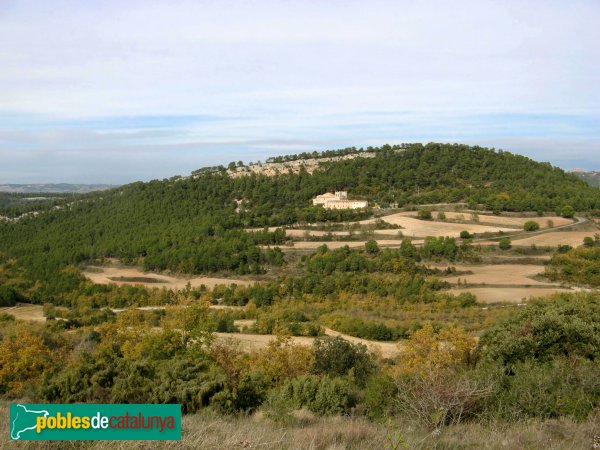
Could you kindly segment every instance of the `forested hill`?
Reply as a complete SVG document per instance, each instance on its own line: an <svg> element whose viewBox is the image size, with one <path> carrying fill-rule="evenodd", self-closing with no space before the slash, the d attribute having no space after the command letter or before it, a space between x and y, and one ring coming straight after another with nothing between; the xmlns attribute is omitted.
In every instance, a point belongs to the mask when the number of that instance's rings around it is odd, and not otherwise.
<svg viewBox="0 0 600 450"><path fill-rule="evenodd" d="M461 145L435 144L410 144L372 149L377 156L325 163L311 175L304 171L270 177L258 175L231 178L224 172L203 173L194 177L135 183L112 190L73 197L58 206L50 206L36 215L26 214L16 221L0 221L0 251L6 257L16 257L34 279L56 279L58 271L65 288L77 279L76 273L61 268L103 256L120 258L127 262L143 263L147 269L167 269L191 273L226 271L241 273L257 273L265 263L277 263L280 255L259 251L257 244L281 242L282 235L265 233L256 235L243 232L244 227L287 224L302 221L359 219L367 216L369 211L330 211L311 206L310 199L317 194L338 189L348 190L351 196L361 197L385 207L392 201L400 205L464 201L498 210L539 210L552 211L568 204L577 210L600 209L600 191L558 168L508 153Z"/></svg>

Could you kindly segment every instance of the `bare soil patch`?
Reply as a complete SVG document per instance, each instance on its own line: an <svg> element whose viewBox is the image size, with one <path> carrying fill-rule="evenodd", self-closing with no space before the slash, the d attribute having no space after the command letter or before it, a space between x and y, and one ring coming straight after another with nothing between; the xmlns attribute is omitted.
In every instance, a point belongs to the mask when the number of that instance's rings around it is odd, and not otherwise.
<svg viewBox="0 0 600 450"><path fill-rule="evenodd" d="M532 278L544 273L544 266L531 264L500 264L478 265L458 265L453 265L458 272L469 272L471 273L455 274L443 278L444 280L454 284L460 280L469 284L512 285L530 285L535 286L552 284L552 283ZM438 265L433 267L444 269L448 265Z"/></svg>
<svg viewBox="0 0 600 450"><path fill-rule="evenodd" d="M363 344L367 346L370 350L379 354L386 358L390 358L399 354L401 350L400 344L393 342L380 342L365 340L342 334L330 329L326 329L326 334L332 336L339 336L351 342ZM265 348L272 340L276 339L276 335L260 335L240 333L215 333L219 341L225 341L229 339L234 339L240 341L243 347L248 350ZM311 346L316 338L301 336L291 336L292 342L298 345Z"/></svg>
<svg viewBox="0 0 600 450"><path fill-rule="evenodd" d="M533 245L540 246L549 246L556 247L560 245L569 245L573 247L582 246L584 237L588 236L592 236L598 231L565 231L563 232L557 231L555 232L550 232L523 238L524 239L516 239L512 241L512 246L529 246Z"/></svg>
<svg viewBox="0 0 600 450"><path fill-rule="evenodd" d="M472 288L454 288L450 291L455 294L459 294L463 292L469 292L476 296L479 302L488 304L501 303L510 303L515 304L524 303L532 298L547 296L559 292L573 292L568 289L560 288L517 288L505 287L501 288L483 287L476 287Z"/></svg>
<svg viewBox="0 0 600 450"><path fill-rule="evenodd" d="M234 284L247 286L253 284L253 281L248 280L208 277L203 277L183 278L162 274L147 273L135 267L91 267L90 270L85 270L82 274L95 283L100 284L135 285L142 285L148 287L165 287L171 289L184 289L188 283L193 287L197 287L204 285L209 288L213 288L217 285L227 285Z"/></svg>
<svg viewBox="0 0 600 450"><path fill-rule="evenodd" d="M30 321L43 322L47 320L43 313L43 305L23 304L19 304L12 307L4 307L0 308L0 313L4 313L9 314L13 316L18 320L25 320Z"/></svg>
<svg viewBox="0 0 600 450"><path fill-rule="evenodd" d="M465 224L461 223L452 223L446 222L421 220L414 217L408 216L414 212L403 212L379 218L388 223L401 226L401 230L404 236L411 237L442 236L458 237L461 231L466 230L472 233L491 233L515 231L515 227L503 227L470 223ZM381 234L397 234L399 230L377 230L376 233ZM362 224L369 224L374 223L376 219L369 219L358 223Z"/></svg>
<svg viewBox="0 0 600 450"><path fill-rule="evenodd" d="M521 229L526 222L532 220L538 223L541 228L549 228L548 223L551 220L552 227L561 226L574 223L574 220L556 216L525 216L521 217L513 216L500 216L476 213L478 218L478 222L474 222L472 217L473 211L466 211L464 212L444 212L446 220L453 221L476 223L484 225L505 226ZM411 217L417 217L417 211L399 213ZM432 216L437 219L438 211L433 211Z"/></svg>

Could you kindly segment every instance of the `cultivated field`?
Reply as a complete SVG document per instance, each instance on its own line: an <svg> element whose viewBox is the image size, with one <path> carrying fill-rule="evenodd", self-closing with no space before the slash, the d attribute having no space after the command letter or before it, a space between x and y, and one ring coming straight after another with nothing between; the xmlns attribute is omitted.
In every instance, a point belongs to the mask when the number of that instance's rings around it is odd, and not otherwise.
<svg viewBox="0 0 600 450"><path fill-rule="evenodd" d="M552 284L549 282L532 278L538 275L543 274L545 266L532 264L498 264L476 265L462 265L453 265L458 272L471 272L471 273L454 274L443 279L455 285L459 280L464 283L473 284L508 285L527 285L538 286ZM432 267L443 269L448 265L433 265Z"/></svg>
<svg viewBox="0 0 600 450"><path fill-rule="evenodd" d="M548 228L550 223L554 227L575 223L573 220L557 216L541 216L522 217L480 214L475 212L478 218L477 223L484 225L506 226L518 229L522 229L525 222L532 220L537 222L541 228ZM464 212L444 212L447 221L454 221L474 223L471 210ZM408 217L417 217L417 211L399 213ZM438 211L432 211L433 218L437 220Z"/></svg>
<svg viewBox="0 0 600 450"><path fill-rule="evenodd" d="M302 250L307 249L315 249L325 244L330 249L335 249L347 246L351 248L363 248L365 244L365 241L297 241L290 245L281 246L282 249L290 248ZM401 239L380 239L375 241L381 247L399 247L402 243ZM412 244L421 244L423 240L412 240ZM399 230L391 230L396 232Z"/></svg>
<svg viewBox="0 0 600 450"><path fill-rule="evenodd" d="M21 320L34 321L42 322L46 320L45 316L43 314L43 305L19 304L13 307L6 307L0 308L0 313L4 313L9 314L15 317L15 319Z"/></svg>
<svg viewBox="0 0 600 450"><path fill-rule="evenodd" d="M597 231L558 231L545 233L519 239L513 239L512 244L518 246L529 246L533 245L540 246L549 246L556 247L560 245L569 245L573 247L581 246L583 242L584 237L593 236Z"/></svg>
<svg viewBox="0 0 600 450"><path fill-rule="evenodd" d="M330 329L326 328L324 333L329 336L339 336L351 342L363 344L367 346L369 350L377 353L386 358L390 358L396 356L401 350L400 344L393 342L381 342L366 340L343 334ZM264 335L240 333L213 333L217 336L218 340L225 341L232 339L239 341L244 349L258 349L266 347L272 341L278 337L275 335ZM316 338L301 336L292 336L291 338L293 343L305 346L311 346Z"/></svg>
<svg viewBox="0 0 600 450"><path fill-rule="evenodd" d="M100 284L135 285L142 285L150 288L155 287L164 287L170 289L184 289L188 283L193 287L197 287L204 285L208 288L212 288L217 285L228 285L232 284L243 285L250 285L254 282L249 280L205 277L181 278L163 274L157 274L144 272L135 267L102 267L90 266L87 270L83 271L83 275L95 283Z"/></svg>
<svg viewBox="0 0 600 450"><path fill-rule="evenodd" d="M404 236L411 237L442 236L458 237L461 231L466 230L472 233L497 233L501 231L506 232L515 231L515 227L483 225L476 223L468 223L468 224L421 220L407 215L412 213L404 212L381 217L380 219L388 223L401 226L401 230ZM378 230L377 233L382 234L397 234L399 230ZM374 224L377 219L367 219L358 223L363 224Z"/></svg>
<svg viewBox="0 0 600 450"><path fill-rule="evenodd" d="M351 232L347 231L331 231L313 230L291 229L285 229L286 236L291 237L301 238L307 236L325 236L330 234L333 236L349 236ZM264 230L263 228L251 228L244 231L251 232L256 232ZM269 227L267 231L273 232L277 229L282 227Z"/></svg>
<svg viewBox="0 0 600 450"><path fill-rule="evenodd" d="M507 287L494 287L452 288L451 292L455 294L459 294L463 292L469 292L476 296L479 302L488 304L501 303L508 303L517 304L524 303L532 298L547 296L559 292L574 292L570 290L562 288L527 288Z"/></svg>

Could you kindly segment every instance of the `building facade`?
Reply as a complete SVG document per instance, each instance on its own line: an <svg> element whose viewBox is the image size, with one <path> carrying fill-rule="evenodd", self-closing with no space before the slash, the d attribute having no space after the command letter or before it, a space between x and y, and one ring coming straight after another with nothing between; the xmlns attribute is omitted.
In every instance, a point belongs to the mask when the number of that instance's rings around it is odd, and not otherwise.
<svg viewBox="0 0 600 450"><path fill-rule="evenodd" d="M334 193L330 193L330 192L316 196L312 201L314 206L320 205L327 209L356 209L365 208L369 205L367 201L359 200L349 200L348 195L346 191L337 191Z"/></svg>

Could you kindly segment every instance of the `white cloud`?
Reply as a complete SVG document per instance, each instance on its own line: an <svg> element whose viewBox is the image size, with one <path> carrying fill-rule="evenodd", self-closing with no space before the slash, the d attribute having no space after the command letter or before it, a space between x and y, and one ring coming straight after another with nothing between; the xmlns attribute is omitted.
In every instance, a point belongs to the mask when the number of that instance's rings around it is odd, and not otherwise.
<svg viewBox="0 0 600 450"><path fill-rule="evenodd" d="M524 1L341 1L315 2L294 0L214 1L123 1L86 2L57 0L52 2L27 1L7 2L0 11L0 110L4 116L24 118L17 126L0 124L0 150L4 154L35 148L37 152L64 150L94 153L126 151L133 145L182 145L188 143L295 141L349 146L408 134L430 140L444 136L465 141L483 133L485 139L506 138L506 121L490 119L491 115L523 115L549 115L562 118L546 124L548 137L568 134L574 139L599 142L600 132L580 125L580 117L600 118L600 26L600 5L595 0L566 2L540 0ZM154 133L151 128L113 132L116 126L90 125L87 130L71 129L68 120L146 116L211 115L221 117L222 121L192 123ZM28 116L48 121L47 130L28 129ZM512 138L526 142L531 133L520 123ZM18 177L18 167L0 170L0 179L9 172ZM485 124L473 120L478 115L489 117ZM536 135L545 131L534 123ZM385 119L372 113L389 113Z"/></svg>

